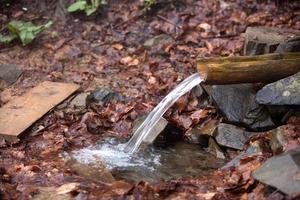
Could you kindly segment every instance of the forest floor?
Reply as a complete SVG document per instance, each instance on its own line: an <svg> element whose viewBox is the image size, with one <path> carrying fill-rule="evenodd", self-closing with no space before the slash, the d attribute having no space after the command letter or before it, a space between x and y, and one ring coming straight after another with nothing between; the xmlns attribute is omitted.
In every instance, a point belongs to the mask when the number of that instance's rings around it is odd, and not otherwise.
<svg viewBox="0 0 300 200"><path fill-rule="evenodd" d="M239 167L225 171L219 170L205 177L164 181L154 184L143 182L132 184L121 181L109 183L91 181L79 176L70 169L61 158L63 153L88 146L108 136L130 137L133 121L139 116L148 112L173 88L182 80L196 71L195 64L197 57L210 57L240 55L244 43L243 34L248 26L265 26L289 28L300 30L300 13L299 4L290 4L284 7L276 7L273 2L258 4L255 0L216 1L206 0L164 1L149 11L145 11L140 1L119 1L115 0L102 7L97 15L89 17L79 14L68 14L64 21L54 20L54 25L43 33L31 44L24 47L17 42L6 46L0 46L0 64L14 63L23 69L23 74L15 84L6 88L0 95L1 106L44 80L79 84L82 91L98 88L109 88L126 97L128 101L102 106L90 106L84 109L77 109L66 106L60 106L45 116L26 132L19 142L12 144L0 140L0 199L29 199L39 193L41 187L54 188L70 183L80 183L69 185L72 197L79 199L241 199L285 199L284 195L253 180L250 175L251 171L270 155L261 154L251 157ZM185 96L167 112L166 117L184 131L202 122L218 115L213 107L201 107L196 97L191 94ZM12 19L36 22L40 24L50 20L54 8L44 11L39 11L34 1L21 1L1 10L0 17L1 28ZM144 42L154 38L155 42L151 44ZM38 126L41 130L35 131Z"/></svg>

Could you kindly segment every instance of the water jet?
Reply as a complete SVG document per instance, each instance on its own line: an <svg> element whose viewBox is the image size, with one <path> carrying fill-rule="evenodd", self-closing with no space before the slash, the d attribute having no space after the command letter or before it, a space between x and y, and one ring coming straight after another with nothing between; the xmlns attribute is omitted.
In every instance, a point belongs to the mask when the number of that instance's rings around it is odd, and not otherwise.
<svg viewBox="0 0 300 200"><path fill-rule="evenodd" d="M300 53L286 53L282 54L269 54L254 56L239 56L215 58L205 58L197 60L197 69L198 73L191 75L182 82L163 99L153 110L146 119L136 131L126 145L125 150L126 152L133 153L137 151L142 143L152 143L159 133L152 131L157 122L170 107L183 95L202 82L206 84L218 85L262 82L265 83L269 83L294 74L300 71Z"/></svg>

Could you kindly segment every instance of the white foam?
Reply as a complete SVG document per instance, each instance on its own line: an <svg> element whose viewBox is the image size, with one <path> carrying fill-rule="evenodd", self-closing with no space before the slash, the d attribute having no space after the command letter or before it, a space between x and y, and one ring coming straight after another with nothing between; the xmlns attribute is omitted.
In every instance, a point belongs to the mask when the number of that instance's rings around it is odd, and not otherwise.
<svg viewBox="0 0 300 200"><path fill-rule="evenodd" d="M155 166L160 166L160 155L158 154L150 153L146 158L141 156L129 154L124 151L125 144L112 144L109 142L102 144L88 147L72 153L71 156L79 162L85 164L97 164L97 162L100 159L104 161L110 170L116 167L135 167L146 168L150 170L155 170Z"/></svg>

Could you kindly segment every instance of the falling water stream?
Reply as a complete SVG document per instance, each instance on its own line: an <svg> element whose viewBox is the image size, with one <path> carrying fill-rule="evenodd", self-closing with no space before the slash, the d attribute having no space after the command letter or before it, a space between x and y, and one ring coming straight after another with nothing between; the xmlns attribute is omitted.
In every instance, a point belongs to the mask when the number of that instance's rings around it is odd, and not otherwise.
<svg viewBox="0 0 300 200"><path fill-rule="evenodd" d="M179 98L188 92L194 87L202 82L203 80L198 73L195 73L187 78L183 81L164 98L150 113L145 120L141 125L134 133L130 140L128 141L124 150L127 152L132 153L136 152L139 148L142 143L146 138L155 139L158 133L152 132L152 130L163 115ZM154 136L150 135L148 134L153 134Z"/></svg>
<svg viewBox="0 0 300 200"><path fill-rule="evenodd" d="M164 148L153 145L147 145L156 138L159 133L155 132L153 129L165 112L181 97L197 85L201 83L203 79L197 74L193 74L184 80L163 99L152 111L141 125L134 133L131 139L126 143L112 138L108 138L95 145L70 153L71 158L82 164L89 166L97 165L96 161L100 159L104 161L116 179L125 179L129 181L138 181L143 180L152 181L156 181L162 178L166 179L205 174L214 169L220 167L224 164L224 160L218 159L209 154L198 145L189 144L183 142L179 142L172 146Z"/></svg>

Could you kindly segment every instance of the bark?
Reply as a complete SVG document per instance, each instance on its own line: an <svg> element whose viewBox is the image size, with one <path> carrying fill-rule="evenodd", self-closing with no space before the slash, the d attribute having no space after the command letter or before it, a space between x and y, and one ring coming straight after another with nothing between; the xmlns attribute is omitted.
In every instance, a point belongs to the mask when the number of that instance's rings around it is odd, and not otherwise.
<svg viewBox="0 0 300 200"><path fill-rule="evenodd" d="M204 77L206 84L230 84L251 83L255 83L259 82L266 83L273 82L280 79L294 74L300 71L300 52L296 53L270 54L255 56L245 56L214 58L210 58L202 59L197 61L197 69L200 75Z"/></svg>

